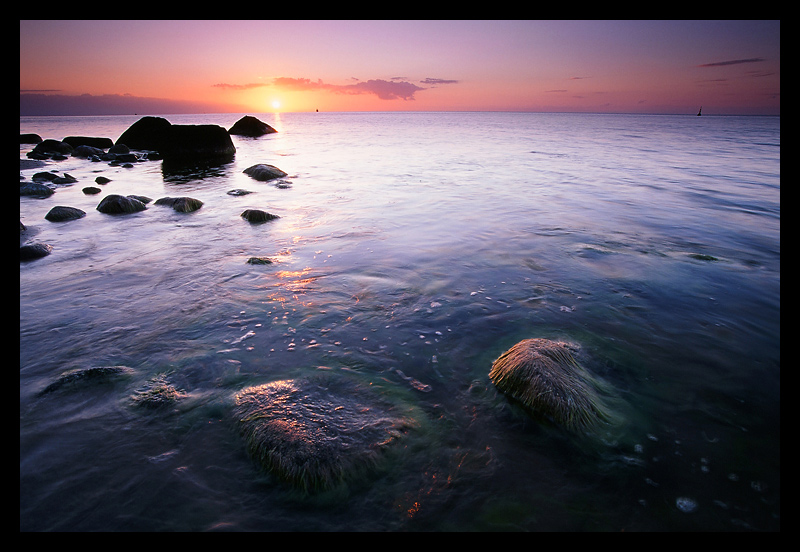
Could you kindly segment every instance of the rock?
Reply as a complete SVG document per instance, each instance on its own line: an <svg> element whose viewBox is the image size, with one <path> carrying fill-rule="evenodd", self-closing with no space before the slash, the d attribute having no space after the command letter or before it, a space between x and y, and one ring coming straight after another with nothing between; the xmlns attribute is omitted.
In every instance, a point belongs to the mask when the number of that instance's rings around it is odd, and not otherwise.
<svg viewBox="0 0 800 552"><path fill-rule="evenodd" d="M32 152L42 154L51 154L55 153L64 154L69 154L73 151L73 147L66 143L51 139L46 139L36 145L32 151Z"/></svg>
<svg viewBox="0 0 800 552"><path fill-rule="evenodd" d="M109 178L103 176L100 176L96 177L95 182L98 184L103 185L111 181Z"/></svg>
<svg viewBox="0 0 800 552"><path fill-rule="evenodd" d="M192 212L197 210L203 205L203 201L188 197L164 197L155 201L155 205L171 206L175 211L182 212Z"/></svg>
<svg viewBox="0 0 800 552"><path fill-rule="evenodd" d="M97 207L98 211L108 214L124 214L133 213L145 210L147 208L145 204L137 199L113 194L104 198Z"/></svg>
<svg viewBox="0 0 800 552"><path fill-rule="evenodd" d="M229 134L251 137L255 137L278 132L274 128L254 117L250 116L245 116L240 119L228 130Z"/></svg>
<svg viewBox="0 0 800 552"><path fill-rule="evenodd" d="M119 377L134 373L134 370L125 366L103 366L99 367L80 368L69 370L63 373L43 390L39 395L44 395L65 387L72 386L79 384L100 383L107 383Z"/></svg>
<svg viewBox="0 0 800 552"><path fill-rule="evenodd" d="M594 378L578 363L573 354L579 347L562 342L535 338L521 341L502 354L492 365L489 377L499 390L519 403L535 416L551 420L557 424L574 431L584 431L611 420L611 414L599 394L600 382Z"/></svg>
<svg viewBox="0 0 800 552"><path fill-rule="evenodd" d="M48 255L52 252L52 246L41 243L34 244L27 244L20 247L20 261L25 262L38 259Z"/></svg>
<svg viewBox="0 0 800 552"><path fill-rule="evenodd" d="M20 134L20 144L37 144L43 141L41 137L37 134L33 133L28 133L24 134Z"/></svg>
<svg viewBox="0 0 800 552"><path fill-rule="evenodd" d="M145 204L149 204L152 200L153 199L146 196L136 195L129 195L126 197L133 199L139 200L141 202Z"/></svg>
<svg viewBox="0 0 800 552"><path fill-rule="evenodd" d="M259 209L246 209L240 216L249 222L254 223L262 223L279 218L277 215L271 214Z"/></svg>
<svg viewBox="0 0 800 552"><path fill-rule="evenodd" d="M113 142L110 138L100 137L71 136L63 138L62 142L68 144L76 149L80 146L88 146L97 149L104 150L113 146Z"/></svg>
<svg viewBox="0 0 800 552"><path fill-rule="evenodd" d="M51 182L54 184L61 185L72 184L78 182L76 178L72 176L67 173L64 173L63 176L56 176Z"/></svg>
<svg viewBox="0 0 800 552"><path fill-rule="evenodd" d="M20 196L27 196L42 199L51 196L55 191L48 186L37 182L26 182L20 184Z"/></svg>
<svg viewBox="0 0 800 552"><path fill-rule="evenodd" d="M126 144L118 143L111 146L108 150L108 154L131 154L130 149Z"/></svg>
<svg viewBox="0 0 800 552"><path fill-rule="evenodd" d="M152 378L140 389L135 392L131 397L134 403L140 406L151 408L158 408L175 404L177 401L185 397L186 393L177 389L173 384L168 381L166 375L161 374Z"/></svg>
<svg viewBox="0 0 800 552"><path fill-rule="evenodd" d="M118 139L114 144L124 144L132 149L143 150L154 150L158 151L166 139L168 130L172 126L170 122L165 119L160 117L146 116L133 123Z"/></svg>
<svg viewBox="0 0 800 552"><path fill-rule="evenodd" d="M50 182L57 178L58 176L56 173L45 171L41 172L37 172L31 177L34 182Z"/></svg>
<svg viewBox="0 0 800 552"><path fill-rule="evenodd" d="M274 264L272 260L266 257L250 257L247 261L248 264L259 265L267 265Z"/></svg>
<svg viewBox="0 0 800 552"><path fill-rule="evenodd" d="M384 452L402 440L416 423L400 411L399 406L391 404L374 392L370 386L344 377L311 377L277 381L244 389L235 396L234 414L251 455L264 469L306 491L327 490L346 480L358 478L377 468Z"/></svg>
<svg viewBox="0 0 800 552"><path fill-rule="evenodd" d="M73 149L72 154L73 157L81 157L86 158L103 155L106 152L102 149L87 145L79 145Z"/></svg>
<svg viewBox="0 0 800 552"><path fill-rule="evenodd" d="M247 190L241 189L234 189L227 192L228 195L237 196L243 196L249 194L253 192Z"/></svg>
<svg viewBox="0 0 800 552"><path fill-rule="evenodd" d="M82 210L77 208L65 206L55 206L45 215L45 219L52 222L60 222L76 220L85 216L87 214Z"/></svg>
<svg viewBox="0 0 800 552"><path fill-rule="evenodd" d="M103 191L99 188L91 186L87 186L82 189L83 193L87 195L94 195L102 192Z"/></svg>
<svg viewBox="0 0 800 552"><path fill-rule="evenodd" d="M243 172L255 179L261 181L266 181L287 176L287 173L272 165L264 164L258 164L247 168Z"/></svg>
<svg viewBox="0 0 800 552"><path fill-rule="evenodd" d="M218 125L173 125L168 121L160 117L152 117L148 116L141 119L128 128L117 140L116 144L126 144L130 149L145 150L154 150L160 153L164 160L184 160L233 157L235 153L235 147L227 131Z"/></svg>

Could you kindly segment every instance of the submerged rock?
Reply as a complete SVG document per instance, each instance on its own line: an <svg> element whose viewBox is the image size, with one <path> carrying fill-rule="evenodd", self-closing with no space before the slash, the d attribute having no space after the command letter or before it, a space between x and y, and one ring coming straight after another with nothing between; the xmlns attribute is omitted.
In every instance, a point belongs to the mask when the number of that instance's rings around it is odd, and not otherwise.
<svg viewBox="0 0 800 552"><path fill-rule="evenodd" d="M573 354L577 347L563 342L535 338L521 341L502 354L492 365L489 377L500 391L519 402L532 414L549 419L562 426L575 431L584 431L611 420L611 414L598 392L601 384L578 363Z"/></svg>
<svg viewBox="0 0 800 552"><path fill-rule="evenodd" d="M258 164L247 168L243 172L256 180L263 181L267 181L287 176L287 173L272 165L264 164Z"/></svg>
<svg viewBox="0 0 800 552"><path fill-rule="evenodd" d="M151 408L158 408L175 404L179 400L185 397L186 393L176 388L173 384L168 381L166 375L162 374L152 378L141 388L136 391L131 397L134 403L140 406Z"/></svg>
<svg viewBox="0 0 800 552"><path fill-rule="evenodd" d="M414 425L414 421L399 412L399 408L378 397L368 386L345 377L326 377L313 377L276 381L244 389L235 396L234 414L252 457L266 470L306 491L330 489L342 481L368 472L376 467L384 450L400 441Z"/></svg>
<svg viewBox="0 0 800 552"><path fill-rule="evenodd" d="M43 395L57 390L65 386L81 383L103 383L111 381L117 377L133 373L134 370L125 366L102 366L100 367L80 368L67 371L63 373L53 382L46 387L39 395Z"/></svg>

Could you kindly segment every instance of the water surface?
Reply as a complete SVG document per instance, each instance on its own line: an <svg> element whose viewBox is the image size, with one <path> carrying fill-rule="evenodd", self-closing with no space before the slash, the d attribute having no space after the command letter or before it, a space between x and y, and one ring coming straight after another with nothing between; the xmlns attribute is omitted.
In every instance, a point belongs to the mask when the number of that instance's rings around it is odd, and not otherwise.
<svg viewBox="0 0 800 552"><path fill-rule="evenodd" d="M359 530L780 530L780 118L492 113L300 113L255 115L280 131L257 139L233 137L237 157L223 165L186 169L151 161L124 168L72 158L46 166L79 179L46 199L20 197L20 220L30 229L20 239L51 244L49 257L20 265L20 529L25 530ZM358 376L418 413L420 426L375 477L316 496L303 496L256 469L230 416L233 395L246 386L324 371ZM581 344L587 368L614 387L626 423L593 440L572 436L529 418L494 389L487 377L492 361L511 345L530 336L565 339ZM139 117L20 117L20 131L58 139L72 135L117 137ZM95 211L103 196L114 193L158 197L188 195L205 203L189 215L151 204L145 212L115 217ZM67 368L111 365L129 366L135 373L110 384L39 394ZM187 394L173 409L142 410L130 397L161 374ZM289 173L280 186L255 181L241 171L256 163L270 163ZM166 115L172 123L232 125L241 115ZM88 214L78 221L51 224L43 217L55 205L79 207ZM245 208L262 208L281 218L253 226L239 217ZM82 194L99 174L112 179L96 197ZM251 256L271 257L273 265L247 265ZM254 193L237 197L226 193L238 187ZM39 168L19 171L28 181Z"/></svg>

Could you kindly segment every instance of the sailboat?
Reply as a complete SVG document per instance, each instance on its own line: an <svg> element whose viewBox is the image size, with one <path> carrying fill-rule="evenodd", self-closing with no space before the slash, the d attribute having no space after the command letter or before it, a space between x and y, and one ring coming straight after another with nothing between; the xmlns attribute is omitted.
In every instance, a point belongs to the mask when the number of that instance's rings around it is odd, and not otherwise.
<svg viewBox="0 0 800 552"><path fill-rule="evenodd" d="M701 116L702 108L701 106L699 112L698 110L697 116Z"/></svg>

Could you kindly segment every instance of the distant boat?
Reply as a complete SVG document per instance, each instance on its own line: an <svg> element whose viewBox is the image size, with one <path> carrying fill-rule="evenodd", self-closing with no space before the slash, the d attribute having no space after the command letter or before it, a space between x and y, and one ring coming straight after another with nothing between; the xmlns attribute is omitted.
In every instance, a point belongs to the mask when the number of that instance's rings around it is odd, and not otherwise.
<svg viewBox="0 0 800 552"><path fill-rule="evenodd" d="M701 116L702 108L701 106L699 112L698 110L697 116Z"/></svg>

